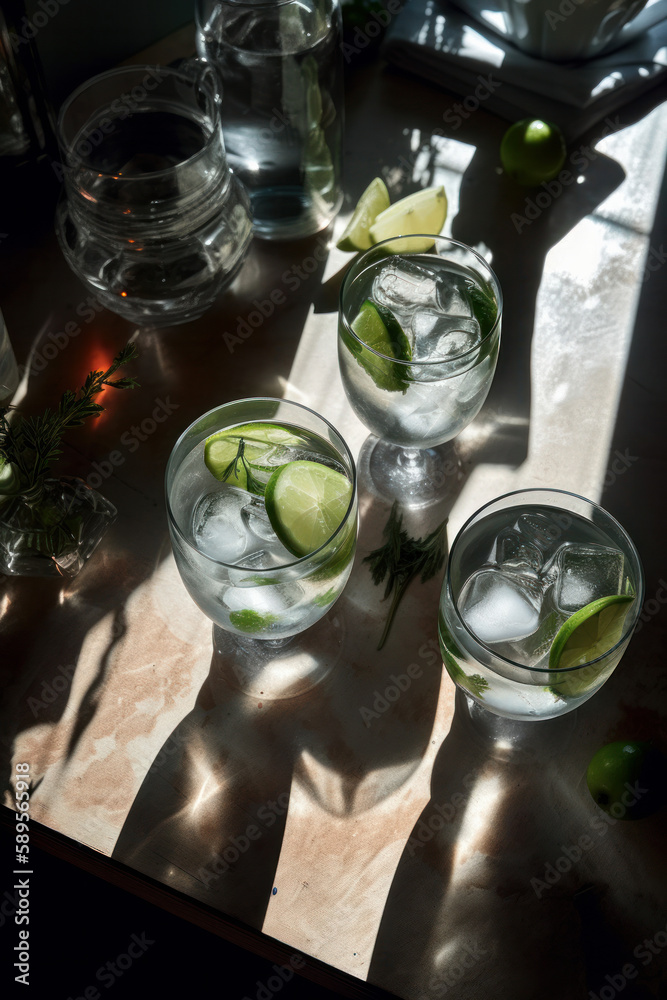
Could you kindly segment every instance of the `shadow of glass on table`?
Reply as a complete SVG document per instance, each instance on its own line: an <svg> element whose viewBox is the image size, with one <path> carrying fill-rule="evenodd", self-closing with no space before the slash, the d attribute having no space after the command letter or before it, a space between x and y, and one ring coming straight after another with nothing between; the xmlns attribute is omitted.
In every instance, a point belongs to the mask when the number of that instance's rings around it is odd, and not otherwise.
<svg viewBox="0 0 667 1000"><path fill-rule="evenodd" d="M254 927L261 929L271 895L294 791L298 788L299 824L304 807L314 815L353 819L371 810L409 782L421 764L431 739L442 674L437 644L437 610L442 573L423 584L416 580L399 608L390 636L382 651L377 649L388 605L382 601L383 588L374 586L364 557L379 544L388 509L369 496L360 496L361 526L354 568L343 594L324 619L310 630L322 639L319 654L328 667L320 681L298 695L272 700L240 690L244 680L235 676L234 664L214 649L209 673L188 716L178 725L152 762L123 826L113 852L113 857ZM317 848L325 865L327 856L343 849L343 845L329 840L325 831ZM381 848L386 832L386 821L379 815L377 837ZM410 521L410 532L422 533L415 514ZM313 913L313 922L326 926L326 914ZM328 644L332 633L337 637L334 651Z"/></svg>
<svg viewBox="0 0 667 1000"><path fill-rule="evenodd" d="M541 996L552 998L580 995L586 981L579 943L581 929L573 899L572 876L564 877L562 886L555 885L550 873L554 871L556 884L574 864L563 858L563 845L577 844L578 837L590 830L592 803L563 765L577 727L576 712L540 723L511 723L495 718L482 732L471 717L464 694L457 690L455 712L450 732L441 746L433 770L430 802L417 821L404 851L386 903L369 973L369 980L404 997L426 997L486 995L500 998Z"/></svg>

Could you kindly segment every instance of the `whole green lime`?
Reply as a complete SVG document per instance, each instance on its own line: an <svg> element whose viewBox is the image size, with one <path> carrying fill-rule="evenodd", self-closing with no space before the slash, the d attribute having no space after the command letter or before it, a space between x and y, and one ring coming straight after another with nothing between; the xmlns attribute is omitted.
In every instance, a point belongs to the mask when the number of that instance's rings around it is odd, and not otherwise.
<svg viewBox="0 0 667 1000"><path fill-rule="evenodd" d="M606 745L596 752L588 766L586 775L588 788L598 806L615 818L633 820L643 818L658 810L665 802L667 784L666 779L667 771L665 757L651 743L635 741L618 741Z"/></svg>
<svg viewBox="0 0 667 1000"><path fill-rule="evenodd" d="M500 157L503 168L508 175L521 185L534 186L554 178L559 174L565 162L567 150L563 134L557 125L538 119L523 119L510 127L503 136L500 147Z"/></svg>

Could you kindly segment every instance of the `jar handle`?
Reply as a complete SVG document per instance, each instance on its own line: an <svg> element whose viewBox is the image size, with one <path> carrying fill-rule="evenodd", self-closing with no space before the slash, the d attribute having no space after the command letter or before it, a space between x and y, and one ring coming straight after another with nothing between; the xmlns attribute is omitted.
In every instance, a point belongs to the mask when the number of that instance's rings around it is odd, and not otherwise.
<svg viewBox="0 0 667 1000"><path fill-rule="evenodd" d="M211 92L215 103L219 110L222 103L223 87L222 79L214 64L199 56L194 56L169 64L197 83L207 87Z"/></svg>

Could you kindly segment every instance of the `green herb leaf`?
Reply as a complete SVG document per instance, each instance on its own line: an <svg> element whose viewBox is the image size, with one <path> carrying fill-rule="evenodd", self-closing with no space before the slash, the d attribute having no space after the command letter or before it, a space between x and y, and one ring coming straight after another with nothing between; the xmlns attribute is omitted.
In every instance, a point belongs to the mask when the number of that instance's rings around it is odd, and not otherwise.
<svg viewBox="0 0 667 1000"><path fill-rule="evenodd" d="M17 412L10 420L6 413L14 407L0 408L0 450L12 465L18 477L17 494L21 494L40 485L44 479L49 467L61 454L60 442L66 429L82 425L88 418L98 416L105 408L92 399L106 387L125 388L136 388L138 384L134 378L111 379L118 369L136 357L136 348L134 344L129 344L121 350L107 370L90 372L79 390L64 390L56 411L47 408L39 415L25 418Z"/></svg>
<svg viewBox="0 0 667 1000"><path fill-rule="evenodd" d="M224 482L232 476L238 479L238 466L240 462L243 466L246 473L246 487L248 491L260 496L264 496L266 484L261 482L253 473L251 464L245 457L245 442L241 436L236 455L226 467L221 477L221 481Z"/></svg>
<svg viewBox="0 0 667 1000"><path fill-rule="evenodd" d="M412 539L402 526L403 516L398 513L398 504L395 500L383 532L385 544L371 552L363 561L370 563L371 573L374 584L378 585L386 579L383 601L394 593L384 630L377 648L381 649L386 641L399 604L411 581L420 574L422 584L435 576L444 565L447 518L432 532L424 538Z"/></svg>

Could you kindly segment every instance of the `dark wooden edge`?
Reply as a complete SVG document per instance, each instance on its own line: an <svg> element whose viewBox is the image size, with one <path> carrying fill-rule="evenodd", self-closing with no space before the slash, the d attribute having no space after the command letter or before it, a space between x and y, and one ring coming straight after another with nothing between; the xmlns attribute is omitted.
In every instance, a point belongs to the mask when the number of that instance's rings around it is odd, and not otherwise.
<svg viewBox="0 0 667 1000"><path fill-rule="evenodd" d="M311 957L234 919L117 861L79 843L31 819L29 826L31 843L48 853L139 897L160 908L265 959L287 965L296 952L303 957L305 964L297 973L312 982L353 1000L396 1000L394 995ZM3 805L0 808L0 825L8 830L13 830L15 823L14 811Z"/></svg>

